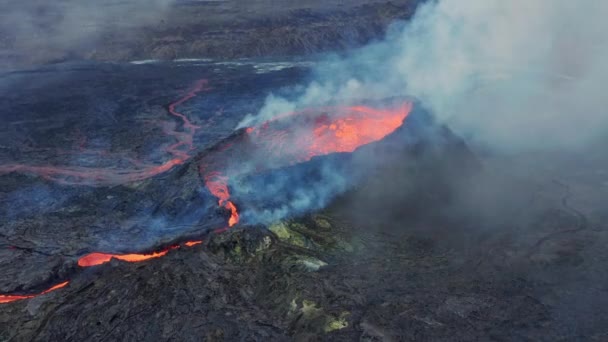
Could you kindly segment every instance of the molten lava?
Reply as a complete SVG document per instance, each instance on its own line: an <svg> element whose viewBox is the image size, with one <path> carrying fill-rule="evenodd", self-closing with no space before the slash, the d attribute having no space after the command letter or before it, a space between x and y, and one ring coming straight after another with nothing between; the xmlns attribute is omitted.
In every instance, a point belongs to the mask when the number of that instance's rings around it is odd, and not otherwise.
<svg viewBox="0 0 608 342"><path fill-rule="evenodd" d="M203 170L205 184L207 188L218 200L219 206L223 207L230 212L230 216L228 222L228 227L231 227L235 225L239 222L239 216L238 211L235 205L229 200L230 196L227 183L228 182L228 178L217 171L212 171L205 174Z"/></svg>
<svg viewBox="0 0 608 342"><path fill-rule="evenodd" d="M340 107L330 107L317 110L308 110L297 112L246 130L258 150L269 156L264 162L270 162L271 167L279 167L307 161L314 157L339 152L352 152L362 146L382 139L400 127L411 110L411 103L405 103L395 109L376 109L364 106Z"/></svg>
<svg viewBox="0 0 608 342"><path fill-rule="evenodd" d="M162 250L147 254L120 254L98 253L97 252L88 254L78 259L78 266L83 267L88 267L101 265L110 262L112 258L126 262L135 263L165 256L169 251L180 248L180 245L174 245ZM202 244L204 241L188 241L182 244L185 247L191 247Z"/></svg>
<svg viewBox="0 0 608 342"><path fill-rule="evenodd" d="M244 130L244 138L227 141L202 159L199 166L199 171L209 192L218 199L218 204L230 212L227 229L238 223L240 218L236 205L230 200L229 179L247 170L247 165L254 165L257 171L287 166L307 161L314 157L339 152L352 152L362 146L382 139L400 127L412 108L411 103L406 102L396 108L378 109L365 106L339 107L329 107L318 109L311 109L284 115L255 127L249 127ZM226 229L220 229L215 232L221 232Z"/></svg>
<svg viewBox="0 0 608 342"><path fill-rule="evenodd" d="M109 262L112 258L132 263L145 261L150 259L157 258L164 256L168 253L171 248L158 252L156 252L149 254L122 254L124 255L117 254L95 253L91 253L86 255L82 257L78 260L78 265L81 267L88 267L100 265Z"/></svg>
<svg viewBox="0 0 608 342"><path fill-rule="evenodd" d="M187 247L191 247L202 244L204 242L202 241L189 241L183 244Z"/></svg>
<svg viewBox="0 0 608 342"><path fill-rule="evenodd" d="M48 289L37 294L23 295L0 295L0 303L8 303L20 300L33 298L39 296L43 295L64 287L68 285L70 281L65 281Z"/></svg>

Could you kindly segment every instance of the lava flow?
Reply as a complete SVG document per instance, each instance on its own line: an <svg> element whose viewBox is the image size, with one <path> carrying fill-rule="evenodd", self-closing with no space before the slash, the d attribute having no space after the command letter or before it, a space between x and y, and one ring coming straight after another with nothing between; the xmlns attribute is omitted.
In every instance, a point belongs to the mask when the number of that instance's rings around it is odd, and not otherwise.
<svg viewBox="0 0 608 342"><path fill-rule="evenodd" d="M147 254L122 254L96 253L91 253L79 258L78 263L79 267L89 267L104 264L111 261L111 259L115 259L133 263L144 261L165 256L169 251L180 248L180 245L174 245L162 250ZM192 247L203 243L203 241L188 241L183 244L184 247Z"/></svg>
<svg viewBox="0 0 608 342"><path fill-rule="evenodd" d="M314 157L339 152L353 152L359 147L382 139L400 127L411 110L412 105L408 102L395 109L376 109L364 106L336 107L306 110L289 114L244 130L244 138L235 141L225 142L212 152L202 158L199 167L199 171L207 188L218 200L219 206L225 208L230 214L227 227L215 231L221 232L237 224L240 218L237 207L230 199L228 184L231 176L237 175L247 168L238 167L247 164L255 165L255 171L286 166L304 162ZM46 178L61 182L64 178L54 176L70 176L73 170L77 180L95 180L102 183L111 183L119 181L123 183L147 178L182 163L190 157L187 152L181 150L182 145L192 147L192 137L197 128L183 115L176 111L175 107L193 97L206 83L201 81L195 89L186 96L169 106L170 113L182 120L184 129L188 131L187 137L177 131L167 132L177 138L178 142L167 149L175 158L158 167L139 170L95 170L92 175L82 176L79 170L44 167L39 169L55 173L35 172ZM179 245L174 245L149 254L125 254L89 253L78 260L79 267L89 267L103 264L115 259L130 262L138 262L162 257L174 249L199 245L203 241L189 241ZM28 295L0 295L0 304L38 296L66 286L69 282L64 282L38 294ZM16 171L31 172L36 169L18 167ZM6 167L2 167L0 173L6 172Z"/></svg>
<svg viewBox="0 0 608 342"><path fill-rule="evenodd" d="M164 134L176 138L176 142L162 149L173 157L159 165L148 162L129 160L135 167L126 169L103 168L72 166L42 166L19 164L0 165L0 175L15 172L37 175L48 180L67 185L90 185L94 186L117 185L144 180L167 171L178 165L182 164L190 158L189 151L193 149L193 138L199 126L194 125L186 116L176 110L176 107L193 98L197 93L208 89L207 80L200 80L195 85L186 95L169 105L168 110L170 114L181 121L182 130L175 129L172 122L165 122L161 123ZM100 151L89 151L90 154L100 154Z"/></svg>
<svg viewBox="0 0 608 342"><path fill-rule="evenodd" d="M237 208L235 204L229 200L230 196L228 188L228 177L223 175L218 171L203 172L205 184L207 188L214 196L218 198L218 202L219 206L223 207L230 212L230 216L228 222L228 227L232 227L238 223L240 218Z"/></svg>
<svg viewBox="0 0 608 342"><path fill-rule="evenodd" d="M46 294L69 285L69 281L65 281L37 294L21 295L0 295L0 303L8 303L25 299L29 299Z"/></svg>
<svg viewBox="0 0 608 342"><path fill-rule="evenodd" d="M132 263L142 262L148 260L165 256L169 251L183 247L193 247L202 244L204 241L197 240L195 241L189 241L185 242L181 245L174 245L160 251L147 254L126 254L90 253L78 259L78 266L83 268L101 265L109 262L114 259ZM68 285L70 281L65 281L37 294L17 295L0 295L0 304L12 302L36 297L55 291Z"/></svg>

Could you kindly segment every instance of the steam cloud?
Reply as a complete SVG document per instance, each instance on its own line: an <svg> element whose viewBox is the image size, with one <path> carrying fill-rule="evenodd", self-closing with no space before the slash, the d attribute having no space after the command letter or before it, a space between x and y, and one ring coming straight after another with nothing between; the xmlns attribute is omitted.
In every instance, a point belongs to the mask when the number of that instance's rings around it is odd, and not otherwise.
<svg viewBox="0 0 608 342"><path fill-rule="evenodd" d="M604 17L608 10L608 3L600 1L538 0L491 1L485 0L438 0L420 5L414 18L408 22L393 25L384 40L354 51L346 56L329 58L315 69L316 81L288 96L269 96L264 107L256 117L246 117L240 126L249 125L296 108L337 102L346 103L363 99L410 95L416 96L433 111L436 117L470 142L486 148L512 152L536 149L576 148L606 134L608 125L603 89L608 79L608 35L608 23Z"/></svg>
<svg viewBox="0 0 608 342"><path fill-rule="evenodd" d="M55 56L62 58L72 50L82 46L94 46L101 34L124 32L139 26L152 23L162 17L166 10L177 0L134 0L118 1L60 0L49 1L45 0L30 0L26 1L12 0L3 0L0 6L0 57L7 57L24 55L33 60L40 54L42 60Z"/></svg>

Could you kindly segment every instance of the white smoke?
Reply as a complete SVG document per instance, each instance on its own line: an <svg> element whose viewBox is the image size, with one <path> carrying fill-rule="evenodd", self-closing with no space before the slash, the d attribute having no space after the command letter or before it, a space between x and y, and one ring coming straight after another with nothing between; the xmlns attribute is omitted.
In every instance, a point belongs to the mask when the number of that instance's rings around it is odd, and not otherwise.
<svg viewBox="0 0 608 342"><path fill-rule="evenodd" d="M24 55L34 59L38 55L42 55L44 59L63 56L82 45L94 46L100 36L104 34L118 34L121 38L127 33L131 33L133 29L141 26L156 23L164 17L167 11L177 0L126 0L122 1L60 0L1 0L0 5L0 57L14 55Z"/></svg>
<svg viewBox="0 0 608 342"><path fill-rule="evenodd" d="M608 80L608 22L604 18L608 10L608 2L589 0L574 1L568 0L440 0L424 3L410 21L393 25L384 40L349 53L346 57L329 59L315 69L317 80L289 99L270 95L257 118L249 117L243 124L251 124L275 114L296 108L333 102L349 102L363 99L410 95L418 97L443 122L471 142L503 150L515 151L525 149L577 147L607 133L608 117L602 88Z"/></svg>

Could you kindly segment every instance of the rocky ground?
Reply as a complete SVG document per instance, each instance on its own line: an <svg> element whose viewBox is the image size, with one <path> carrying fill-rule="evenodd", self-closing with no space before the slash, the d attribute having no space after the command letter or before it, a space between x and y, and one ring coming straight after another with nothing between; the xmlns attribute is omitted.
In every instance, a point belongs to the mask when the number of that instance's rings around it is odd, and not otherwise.
<svg viewBox="0 0 608 342"><path fill-rule="evenodd" d="M393 20L409 18L414 12L417 1L412 0L382 1L324 1L316 0L289 2L271 0L241 1L174 1L170 7L157 10L140 19L138 14L146 9L146 5L139 6L137 0L130 0L93 8L76 6L69 0L29 6L6 4L20 10L7 10L0 14L0 69L12 69L53 62L72 60L120 61L156 59L205 58L228 59L251 57L289 56L336 51L358 46L381 37Z"/></svg>

